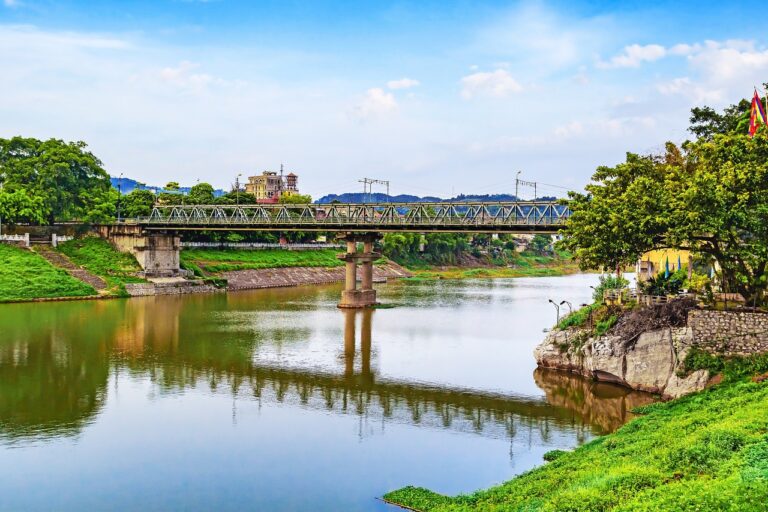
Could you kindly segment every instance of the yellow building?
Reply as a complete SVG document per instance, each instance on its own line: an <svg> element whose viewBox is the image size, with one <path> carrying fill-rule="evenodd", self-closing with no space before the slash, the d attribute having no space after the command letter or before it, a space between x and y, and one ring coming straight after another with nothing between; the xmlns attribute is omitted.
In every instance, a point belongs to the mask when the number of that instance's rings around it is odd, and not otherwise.
<svg viewBox="0 0 768 512"><path fill-rule="evenodd" d="M670 272L674 272L680 268L686 268L690 274L692 267L692 257L690 251L686 250L670 249L659 249L644 253L638 261L636 265L636 274L638 282L642 282L658 275L666 270L668 263Z"/></svg>
<svg viewBox="0 0 768 512"><path fill-rule="evenodd" d="M245 186L245 192L255 195L257 202L266 203L277 203L281 195L289 195L298 194L298 190L297 186L298 176L292 173L283 177L282 168L280 174L272 171L265 171L260 175L254 176L250 176Z"/></svg>

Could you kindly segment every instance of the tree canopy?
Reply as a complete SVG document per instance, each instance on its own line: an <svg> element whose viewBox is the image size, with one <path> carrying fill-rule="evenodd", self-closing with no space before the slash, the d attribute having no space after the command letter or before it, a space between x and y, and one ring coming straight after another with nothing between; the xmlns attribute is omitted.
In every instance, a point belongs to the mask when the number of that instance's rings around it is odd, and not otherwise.
<svg viewBox="0 0 768 512"><path fill-rule="evenodd" d="M693 110L691 131L700 137L694 141L687 141L680 147L668 142L662 155L640 155L628 153L625 161L615 166L598 168L584 194L571 193L569 203L573 213L563 232L565 247L573 251L583 268L610 270L632 263L645 251L660 248L690 249L704 258L718 263L722 285L726 291L740 292L748 300L760 303L764 297L768 264L768 131L764 127L753 137L749 137L743 120L745 100L720 114L706 107Z"/></svg>
<svg viewBox="0 0 768 512"><path fill-rule="evenodd" d="M10 214L6 219L12 222L40 222L42 218L49 222L79 219L89 221L99 221L113 213L114 202L110 179L100 160L87 150L84 142L66 142L56 139L42 141L32 138L15 137L10 139L0 139L0 182L4 186L3 206Z"/></svg>

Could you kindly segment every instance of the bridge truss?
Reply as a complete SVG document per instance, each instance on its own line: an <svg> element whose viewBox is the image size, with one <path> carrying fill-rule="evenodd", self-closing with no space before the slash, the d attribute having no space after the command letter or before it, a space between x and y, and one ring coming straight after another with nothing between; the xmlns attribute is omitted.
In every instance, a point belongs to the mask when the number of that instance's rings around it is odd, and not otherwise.
<svg viewBox="0 0 768 512"><path fill-rule="evenodd" d="M287 204L233 205L174 205L154 207L150 216L132 221L147 229L296 231L408 232L541 233L557 233L570 215L570 209L556 202L527 201L519 202L383 203L369 204L314 204L292 205Z"/></svg>

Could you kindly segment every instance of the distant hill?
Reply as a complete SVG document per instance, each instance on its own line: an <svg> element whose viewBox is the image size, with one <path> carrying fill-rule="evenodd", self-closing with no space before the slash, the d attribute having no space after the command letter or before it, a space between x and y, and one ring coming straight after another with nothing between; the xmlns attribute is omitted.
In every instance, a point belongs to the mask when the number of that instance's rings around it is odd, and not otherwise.
<svg viewBox="0 0 768 512"><path fill-rule="evenodd" d="M122 194L130 194L134 189L145 190L149 190L156 194L165 192L170 193L188 194L192 187L180 187L178 191L172 190L166 190L162 187L148 185L126 177L111 177L111 183L113 188L120 190ZM217 188L214 192L214 196L218 197L227 193L223 190Z"/></svg>
<svg viewBox="0 0 768 512"><path fill-rule="evenodd" d="M516 196L508 194L487 194L483 195L473 194L461 194L453 198L445 199L432 196L419 196L403 194L404 195L389 196L383 193L366 194L357 192L359 193L329 194L318 199L316 202L320 204L326 204L336 201L343 203L363 203L370 202L375 203L398 202L448 202L452 201L465 202L497 202L516 201ZM556 198L552 196L538 197L539 200L555 200Z"/></svg>

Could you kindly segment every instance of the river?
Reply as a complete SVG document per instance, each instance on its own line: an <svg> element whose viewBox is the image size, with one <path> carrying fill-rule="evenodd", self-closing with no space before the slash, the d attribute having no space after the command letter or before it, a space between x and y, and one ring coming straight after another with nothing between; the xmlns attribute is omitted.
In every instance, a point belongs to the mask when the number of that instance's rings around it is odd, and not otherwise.
<svg viewBox="0 0 768 512"><path fill-rule="evenodd" d="M553 449L570 449L627 421L630 408L650 401L645 395L559 373L536 370L532 351L556 317L550 300L568 300L575 306L587 301L597 275L575 275L563 277L450 281L400 281L379 286L379 301L393 307L365 312L347 312L336 309L340 286L324 286L139 299L0 305L0 510L185 510L189 511L266 510L390 510L377 496L411 483L449 494L469 492L501 482L542 463L542 454Z"/></svg>

